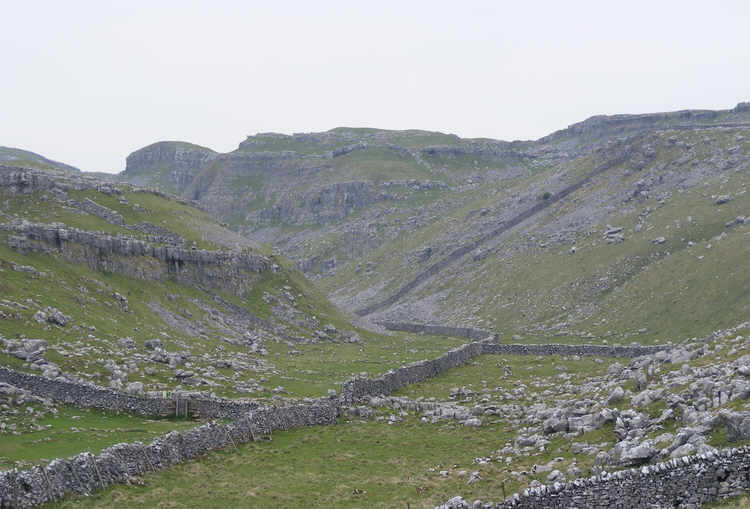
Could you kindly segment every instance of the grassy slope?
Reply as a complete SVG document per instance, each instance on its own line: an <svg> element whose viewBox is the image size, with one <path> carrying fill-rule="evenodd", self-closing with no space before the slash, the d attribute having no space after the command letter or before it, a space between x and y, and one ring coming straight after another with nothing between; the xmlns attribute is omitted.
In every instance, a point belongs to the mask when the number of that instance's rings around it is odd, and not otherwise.
<svg viewBox="0 0 750 509"><path fill-rule="evenodd" d="M425 226L414 231L405 232L394 239L385 243L361 259L353 261L343 266L331 277L320 281L320 286L333 294L339 289L345 288L347 293L366 290L371 287L385 283L380 291L380 295L387 295L397 290L407 281L418 273L448 254L453 249L458 246L448 243L446 232L470 230L471 226L467 227L467 219L472 212L492 207L518 190L516 181L505 181L502 186L486 186L462 192L444 192L435 198L454 205ZM414 263L407 254L424 246L431 246L439 252L422 263ZM376 269L370 274L358 274L355 270L358 265L364 265L371 262ZM392 216L393 221L400 218L406 223L410 211L406 210L397 215Z"/></svg>
<svg viewBox="0 0 750 509"><path fill-rule="evenodd" d="M559 456L558 468L564 470L573 460L586 476L593 463L593 456L572 453L570 442L554 438L544 452L517 459L508 467L496 462L477 466L473 458L486 456L515 438L517 430L496 422L475 430L451 424L420 424L411 416L402 422L391 425L368 422L343 422L336 426L276 433L272 443L258 443L209 455L171 470L146 476L143 485L135 487L115 487L86 499L71 499L54 507L107 507L115 504L122 507L151 506L220 507L242 505L265 507L285 507L301 505L308 507L431 507L458 493L468 499L498 500L523 487L508 475L508 470L529 470L533 464L544 464ZM615 359L597 363L591 359L574 360L557 357L484 356L469 366L454 369L440 377L401 391L412 396L446 396L448 387L460 385L481 389L483 380L510 389L524 384L530 387L554 386L558 366L564 365L567 371L575 376L571 381L602 374ZM730 344L718 344L714 352L687 364L694 366L730 361L744 352L733 352ZM605 428L576 437L575 442L597 443L612 442L612 428ZM459 477L460 470L479 470L483 478L478 484L466 486L466 477ZM513 376L503 380L498 363L512 367ZM742 507L747 497L711 507ZM664 407L656 404L646 409L649 414L658 416ZM716 446L725 445L717 432L710 442ZM525 476L525 484L533 479L543 480L546 474ZM734 409L747 407L747 401L729 404ZM674 426L667 424L661 432L674 432ZM626 399L619 406L624 409L630 405ZM602 397L596 392L581 397ZM446 477L439 475L440 470L450 471ZM680 369L666 365L663 369Z"/></svg>
<svg viewBox="0 0 750 509"><path fill-rule="evenodd" d="M744 495L737 497L733 497L724 501L710 504L703 506L706 509L729 508L738 509L742 509L750 507L750 495Z"/></svg>
<svg viewBox="0 0 750 509"><path fill-rule="evenodd" d="M215 368L222 378L217 385L196 387L227 397L249 396L235 389L235 383L256 380L262 389L250 395L264 400L273 397L273 387L284 386L282 397L322 396L356 372L380 373L414 360L434 357L462 343L459 339L414 335L382 335L352 328L348 321L292 264L261 245L261 252L272 257L282 270L265 272L247 295L241 297L221 292L207 293L198 288L184 287L172 282L142 281L111 273L100 273L55 254L20 254L0 244L0 309L9 317L0 321L0 334L7 339L42 338L48 342L47 358L59 365L63 371L75 373L106 387L110 377L103 364L110 359L125 367L132 359L132 351L118 345L119 338L132 338L137 346L136 352L145 353L144 341L159 337L169 352L191 351L191 359L183 368L199 372L213 368L212 358L241 359L255 368L236 373L230 368ZM31 461L99 449L120 441L147 440L170 429L194 425L188 422L154 421L62 407L59 418L48 416L39 422L50 430L30 431L19 418L20 435L3 435L0 455L8 466L14 461ZM293 308L315 318L320 325L331 324L341 331L356 331L363 340L358 344L324 342L316 344L292 344L266 339L267 358L222 340L227 331L211 309L231 316L231 311L214 301L214 294L235 305L246 308L260 318L284 323L292 334L309 338L313 331L283 322L264 298L265 294L280 296L283 288L296 297ZM166 227L204 248L224 248L221 239L237 240L201 211L151 194L126 192L127 205L120 204L119 199L92 191L70 192L72 198L79 200L87 197L122 214L128 225L146 221ZM59 222L82 229L140 236L133 232L63 206L60 202L37 195L0 199L0 209L7 218L14 217L43 222ZM165 364L141 363L136 371L128 372L128 382L141 381L151 390L174 389L178 383L173 377L173 370ZM32 320L35 311L53 306L73 318L67 327L59 327ZM154 304L199 327L201 334L168 324L154 309ZM0 363L19 369L27 369L19 359L0 354ZM128 298L127 311L114 297L116 292ZM19 266L32 266L42 276L14 269ZM211 230L210 242L201 232ZM142 264L153 263L144 257Z"/></svg>
<svg viewBox="0 0 750 509"><path fill-rule="evenodd" d="M19 167L41 170L46 170L70 172L80 172L77 168L55 161L46 158L33 152L11 147L0 147L0 164Z"/></svg>
<svg viewBox="0 0 750 509"><path fill-rule="evenodd" d="M561 372L556 368L563 365L572 376L568 381L574 383L581 383L589 376L605 373L608 366L616 362L628 362L622 359L607 358L596 362L593 357L583 357L577 360L556 356L534 357L519 355L485 355L477 358L468 365L453 369L440 376L421 383L411 385L396 392L393 396L407 396L413 398L435 398L442 401L449 399L450 389L457 387L466 387L478 392L488 388L494 389L499 387L511 391L530 378L546 378L551 382ZM548 387L534 385L529 387L529 392L540 392ZM511 369L512 375L504 377L504 371L507 367Z"/></svg>
<svg viewBox="0 0 750 509"><path fill-rule="evenodd" d="M510 436L497 426L488 426L482 429L456 428L452 425L425 425L408 418L404 423L389 425L371 422L347 424L304 430L296 430L275 434L272 443L257 443L209 455L197 462L191 462L162 473L146 476L141 487L118 487L85 499L76 499L49 507L108 507L114 504L120 507L170 507L172 503L184 507L227 507L231 506L274 507L388 508L393 507L431 507L444 501L458 491L468 491L475 496L502 498L503 488L501 482L479 483L469 490L464 487L467 477L458 477L457 473L461 468L472 472L474 456L502 447ZM483 475L493 479L502 476L502 467L491 465L483 470ZM550 460L566 444L556 443L547 456ZM452 467L452 474L444 478L434 471ZM505 490L513 489L512 482L507 482Z"/></svg>
<svg viewBox="0 0 750 509"><path fill-rule="evenodd" d="M134 280L115 274L94 272L86 266L70 263L58 255L33 254L23 255L0 245L0 269L3 275L0 296L8 301L22 304L25 308L12 304L4 304L2 310L16 318L4 320L0 331L6 338L29 337L46 339L52 348L47 356L65 370L82 372L93 381L106 385L107 374L102 368L104 358L126 363L131 352L118 347L117 340L132 336L142 353L145 340L157 337L163 340L168 351L183 351L186 344L191 348L193 368L207 368L211 364L201 359L205 355L231 357L233 353L265 363L255 375L263 378L264 391L255 395L270 398L272 386L283 385L291 396L322 395L352 374L364 371L381 372L409 361L433 357L461 342L453 339L416 336L386 336L358 330L365 344L288 345L271 341L266 344L272 354L264 359L222 340L225 333L220 321L205 310L211 308L227 313L210 295L197 288L187 288L168 281L163 282ZM354 331L348 321L292 264L280 257L273 257L283 270L263 274L244 298L216 291L225 300L245 308L262 319L282 321L264 299L264 294L278 295L285 286L296 298L292 307L316 319L320 325L332 324L341 331ZM124 193L130 204L122 206L116 198L91 191L72 193L76 199L88 197L122 214L128 224L147 221L166 227L203 247L224 247L214 242L205 241L195 225L222 230L214 221L198 210L146 193ZM56 221L81 228L114 233L132 233L97 218L72 211L53 201L43 201L36 195L2 201L5 214L46 222ZM156 389L172 388L175 383L167 366L152 362L156 374L150 375L141 370L129 376L129 381L142 381ZM36 310L47 306L56 307L73 318L73 324L64 328L37 323L31 319ZM168 324L153 310L154 304L203 329L200 336ZM252 371L235 380L231 369L219 368L219 372L227 378L226 382L210 389L220 395L235 396L234 383L254 378ZM39 277L14 270L13 265L30 265L47 276ZM293 324L285 324L293 334L309 337L313 331ZM114 296L116 291L129 299L129 311L122 310ZM81 347L86 352L79 355L59 354L55 348L69 352ZM19 365L17 359L5 358L4 362ZM140 211L132 209L135 202L141 206Z"/></svg>
<svg viewBox="0 0 750 509"><path fill-rule="evenodd" d="M741 320L750 309L746 266L748 225L727 228L724 224L738 216L750 215L750 198L745 191L748 180L748 173L720 172L696 186L673 191L662 204L657 193L641 204L636 199L603 218L590 234L577 232L577 254L568 255L570 244L551 244L518 249L509 247L523 238L512 233L501 247L477 263L469 255L407 298L412 301L442 292L440 304L443 317L449 321L482 324L510 334L566 321L575 333L657 343L689 335L700 335ZM376 286L381 296L387 295L445 253L419 265L410 261L406 253L423 245L444 246L441 237L447 231L464 225L467 212L492 206L509 195L488 186L475 192L474 200L444 214L433 223L388 242L359 261L362 266L371 261L375 272L356 274L354 262L340 268L334 276L322 280L320 285L333 295L349 295ZM662 142L648 168L666 167L665 173L683 172L695 165L717 165L708 146L728 147L737 141L738 131L712 132L708 143L703 132L668 133L676 142ZM609 171L543 214L538 227L530 232L543 240L540 230L587 203L595 193L618 193L644 176L626 164ZM586 174L597 163L587 157L571 162L566 181L571 182ZM625 243L609 245L602 236L606 224L624 227ZM545 173L518 183L510 192L517 193L531 185L544 186ZM650 207L642 232L633 231L640 213ZM722 206L715 205L715 195L732 193L734 200ZM680 142L694 147L691 159L684 163L685 152L676 148ZM654 140L647 138L636 142L637 150ZM659 245L651 243L656 237L665 237L666 243ZM536 332L545 337L556 331ZM648 333L634 337L644 327ZM739 150L749 150L746 141Z"/></svg>
<svg viewBox="0 0 750 509"><path fill-rule="evenodd" d="M718 181L677 194L663 208L653 199L641 204L637 210L624 216L618 214L605 221L625 228L626 241L621 244L607 244L598 231L590 237L579 236L576 255L569 255L567 245L553 245L547 248L527 250L510 257L489 256L471 274L455 278L446 305L451 306L458 295L474 295L483 300L479 314L499 329L514 330L525 326L529 321L571 321L573 328L602 337L614 333L622 338L646 327L649 332L639 338L646 341L661 341L691 335L700 335L741 320L750 311L749 273L743 268L747 259L747 225L725 228L725 223L750 210L750 197L746 194L739 195L729 204L717 206L711 196L745 188L746 175L734 175L724 183ZM648 206L655 210L647 216L642 233L634 230L639 212ZM587 302L598 304L597 313L590 318L574 310ZM597 291L593 288L601 278L607 278L605 291ZM665 237L666 243L659 245L651 242L655 237ZM625 270L626 265L642 268L633 272ZM722 232L726 234L721 240L715 240Z"/></svg>

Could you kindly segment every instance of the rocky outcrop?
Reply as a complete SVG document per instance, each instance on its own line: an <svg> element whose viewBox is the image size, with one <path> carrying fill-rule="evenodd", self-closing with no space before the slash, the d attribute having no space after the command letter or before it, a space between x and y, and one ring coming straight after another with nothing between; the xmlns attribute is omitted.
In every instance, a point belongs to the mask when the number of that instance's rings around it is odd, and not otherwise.
<svg viewBox="0 0 750 509"><path fill-rule="evenodd" d="M605 472L595 477L579 479L567 483L559 482L528 489L498 504L477 502L470 504L458 496L434 509L464 509L477 508L500 509L531 509L575 507L581 509L593 509L612 507L627 509L680 507L687 508L696 508L704 504L738 495L750 490L750 478L746 475L750 465L750 448L723 449L717 453L686 456L650 466L621 471L610 474Z"/></svg>
<svg viewBox="0 0 750 509"><path fill-rule="evenodd" d="M187 249L172 245L161 245L150 241L122 235L114 236L66 227L60 224L38 224L22 221L0 225L0 229L9 232L7 242L10 247L20 252L38 252L57 251L74 263L84 263L94 270L117 273L142 280L161 280L170 279L185 285L197 285L231 291L238 295L244 295L263 272L270 269L270 261L264 257L247 252L223 251L214 251L199 249Z"/></svg>
<svg viewBox="0 0 750 509"><path fill-rule="evenodd" d="M122 215L115 211L107 207L103 206L88 198L84 198L83 202L78 202L69 199L68 203L88 213L98 217L110 223L121 227L122 228L142 233L152 238L154 242L175 245L184 245L186 240L179 235L163 227L146 222L131 225L127 225Z"/></svg>
<svg viewBox="0 0 750 509"><path fill-rule="evenodd" d="M726 439L730 442L737 442L737 441L750 439L750 412L735 412L727 410L719 412L719 424L725 426L727 431Z"/></svg>
<svg viewBox="0 0 750 509"><path fill-rule="evenodd" d="M168 195L156 189L134 186L104 180L100 174L94 175L83 173L68 173L47 171L4 165L0 165L0 189L10 195L28 194L38 192L58 192L92 190L108 195L121 195L124 188L133 192L148 193L167 200L172 200L198 208L201 206L194 202ZM71 205L81 207L80 203L71 201Z"/></svg>
<svg viewBox="0 0 750 509"><path fill-rule="evenodd" d="M750 110L746 107L746 103L740 103L732 110L684 110L671 112L639 114L597 115L572 125L538 140L541 142L562 143L571 148L575 147L579 150L591 148L603 140L619 136L624 136L647 130L690 128L713 126L745 126L750 119L747 114ZM566 142L566 140L576 140L573 142Z"/></svg>
<svg viewBox="0 0 750 509"><path fill-rule="evenodd" d="M279 200L274 206L263 209L256 213L249 214L245 217L250 221L260 225L277 223L292 224L328 224L341 220L355 211L384 201L397 201L401 199L400 191L420 192L435 189L442 189L446 187L444 183L436 181L405 180L407 181L391 181L380 184L367 181L358 181L337 183L302 192L293 193Z"/></svg>
<svg viewBox="0 0 750 509"><path fill-rule="evenodd" d="M185 245L185 239L179 235L163 227L146 222L142 222L134 225L127 225L126 228L130 230L136 231L156 239L156 242L173 245Z"/></svg>
<svg viewBox="0 0 750 509"><path fill-rule="evenodd" d="M114 186L103 181L99 178L90 177L83 174L69 174L29 169L12 166L0 165L0 188L12 195L48 191L54 189L65 190L74 190L95 189L109 195L113 192Z"/></svg>
<svg viewBox="0 0 750 509"><path fill-rule="evenodd" d="M166 170L165 183L171 184L179 193L186 189L205 166L213 160L217 155L213 150L184 142L172 142L166 141L155 143L131 153L126 160L126 168L122 176L133 182L143 184L152 180L148 178L156 172Z"/></svg>

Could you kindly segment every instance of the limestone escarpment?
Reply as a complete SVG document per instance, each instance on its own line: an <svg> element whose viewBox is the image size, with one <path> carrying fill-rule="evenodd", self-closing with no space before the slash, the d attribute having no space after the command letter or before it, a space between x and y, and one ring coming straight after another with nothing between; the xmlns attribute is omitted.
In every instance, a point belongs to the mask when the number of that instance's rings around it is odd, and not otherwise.
<svg viewBox="0 0 750 509"><path fill-rule="evenodd" d="M513 321L515 327L526 328L531 315L535 329L565 323L567 329L595 314L596 302L641 273L652 259L645 248L623 249L652 228L664 230L648 239L667 238L667 224L650 225L646 215L680 200L674 211L684 225L699 204L697 187L710 181L720 186L727 177L748 168L748 108L743 103L730 110L716 111L698 110L640 115L596 116L535 141L472 140L435 132L340 128L325 132L287 135L268 133L248 137L236 151L218 155L195 179L182 195L198 201L244 236L272 244L310 277L319 280L332 299L344 309L383 313L382 319L410 321L428 317L439 322L481 325L483 320ZM564 270L551 274L532 295L513 299L528 292L515 267L529 263L531 254L550 254L554 248L582 259L582 241L596 259L579 279L561 281ZM617 245L624 260L613 260L612 267L592 268L606 256L597 256L596 237L610 225L622 228L621 236L604 239ZM576 309L570 319L569 290L581 295L592 280L603 289ZM621 224L623 216L641 215L637 225ZM748 213L739 209L720 223L734 220ZM607 334L605 326L595 332L590 326L580 334ZM386 184L415 181L419 186ZM647 324L634 324L629 327L635 332ZM676 248L660 243L669 254ZM721 194L731 193L732 183Z"/></svg>
<svg viewBox="0 0 750 509"><path fill-rule="evenodd" d="M104 182L99 178L90 177L83 174L73 174L57 173L5 165L0 165L0 187L11 194L26 194L41 191L48 191L53 189L70 190L96 189L109 195L114 188L111 184Z"/></svg>
<svg viewBox="0 0 750 509"><path fill-rule="evenodd" d="M749 120L747 116L747 103L740 102L735 108L727 110L685 110L670 112L634 114L596 115L544 137L539 141L563 143L566 147L580 150L589 149L607 139L619 136L625 136L649 130L670 128L674 129L699 127L738 126L747 125Z"/></svg>
<svg viewBox="0 0 750 509"><path fill-rule="evenodd" d="M264 257L247 252L215 251L200 249L186 249L178 246L157 244L158 238L141 239L122 235L115 236L66 227L60 224L35 224L24 220L0 225L1 229L9 233L5 242L12 248L20 252L58 252L72 262L85 264L94 270L117 273L143 280L163 280L170 279L185 285L199 285L211 288L224 289L239 295L245 294L262 273L270 269L270 261Z"/></svg>
<svg viewBox="0 0 750 509"><path fill-rule="evenodd" d="M123 188L136 192L152 194L167 200L172 200L195 207L199 204L170 195L156 189L140 187L136 185L123 184L103 179L101 174L91 175L83 173L70 173L45 171L14 166L0 165L0 188L10 196L31 194L37 192L49 191L59 193L59 192L93 190L106 195L119 195L123 193ZM80 208L85 209L86 205L82 203ZM92 211L96 207L91 207Z"/></svg>
<svg viewBox="0 0 750 509"><path fill-rule="evenodd" d="M164 172L161 182L171 189L181 193L193 180L200 171L216 157L216 153L210 149L187 143L177 142L158 142L131 153L127 158L125 170L122 175L132 182L144 185L153 183L150 177L152 173Z"/></svg>
<svg viewBox="0 0 750 509"><path fill-rule="evenodd" d="M408 181L392 181L379 184L365 181L343 182L324 186L307 191L296 192L279 200L275 205L247 215L245 219L258 225L279 223L290 224L330 224L343 219L357 210L379 203L389 201L395 202L401 199L400 190L422 191L437 189L443 189L447 187L444 183L437 181L420 181L413 179Z"/></svg>

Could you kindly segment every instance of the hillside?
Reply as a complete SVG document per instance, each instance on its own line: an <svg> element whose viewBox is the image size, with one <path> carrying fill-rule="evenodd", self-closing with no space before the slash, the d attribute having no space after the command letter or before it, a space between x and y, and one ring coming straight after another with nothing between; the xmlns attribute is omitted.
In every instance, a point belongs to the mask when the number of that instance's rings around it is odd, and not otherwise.
<svg viewBox="0 0 750 509"><path fill-rule="evenodd" d="M744 256L742 217L749 213L744 192L750 158L747 131L750 124L750 105L741 103L729 111L691 110L669 113L593 117L535 141L506 142L422 131L337 128L326 132L288 135L269 133L250 136L235 151L221 155L194 145L172 142L157 143L131 154L121 179L148 183L193 199L245 237L268 243L290 258L341 307L376 321L383 319L435 322L491 328L513 335L560 336L575 341L588 337L658 341L691 333L705 333L743 318L749 304L745 271L733 270ZM675 312L693 321L664 319ZM717 205L717 197L728 194L732 201ZM721 293L721 308L711 305Z"/></svg>
<svg viewBox="0 0 750 509"><path fill-rule="evenodd" d="M691 507L739 496L750 490L750 355L750 273L747 269L750 214L750 106L742 102L735 109L594 117L535 141L469 140L438 132L340 128L323 133L251 135L228 155L184 142L158 142L128 156L127 170L115 178L0 165L0 467L0 506L129 507L170 503L188 507L227 506L420 507L440 509L570 507Z"/></svg>
<svg viewBox="0 0 750 509"><path fill-rule="evenodd" d="M277 398L323 395L354 372L362 371L357 364L363 358L375 359L403 346L394 338L356 329L285 258L220 226L209 215L185 202L127 185L111 185L84 175L61 176L10 167L0 167L0 321L0 336L3 364L49 376L86 381L136 394L180 390L231 397ZM431 345L419 338L425 347L398 359L388 358L382 369L415 355L438 351L457 342L449 341Z"/></svg>
<svg viewBox="0 0 750 509"><path fill-rule="evenodd" d="M66 164L51 160L39 154L22 149L0 146L0 165L5 165L32 169L47 170L53 170L65 172L81 172L78 168Z"/></svg>

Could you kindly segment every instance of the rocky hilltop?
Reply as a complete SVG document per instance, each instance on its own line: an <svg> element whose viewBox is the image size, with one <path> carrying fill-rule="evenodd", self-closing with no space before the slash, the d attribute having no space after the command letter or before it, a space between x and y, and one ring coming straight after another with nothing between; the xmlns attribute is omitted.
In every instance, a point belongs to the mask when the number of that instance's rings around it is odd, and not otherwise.
<svg viewBox="0 0 750 509"><path fill-rule="evenodd" d="M126 162L127 179L137 185L149 185L157 176L159 184L165 189L176 194L182 194L205 166L217 155L213 150L196 145L180 142L158 142L141 149L129 155Z"/></svg>

